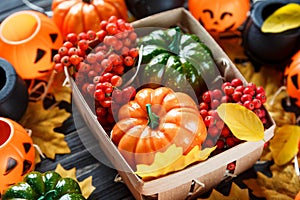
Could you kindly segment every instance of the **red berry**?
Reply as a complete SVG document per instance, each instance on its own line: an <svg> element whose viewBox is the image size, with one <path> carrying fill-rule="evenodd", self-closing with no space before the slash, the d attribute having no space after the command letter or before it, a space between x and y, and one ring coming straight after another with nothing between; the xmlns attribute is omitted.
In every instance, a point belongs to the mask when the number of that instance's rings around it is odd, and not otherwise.
<svg viewBox="0 0 300 200"><path fill-rule="evenodd" d="M106 27L106 30L108 34L113 35L117 34L118 32L118 28L116 24L114 23L108 23Z"/></svg>
<svg viewBox="0 0 300 200"><path fill-rule="evenodd" d="M139 54L138 49L134 48L133 48L129 50L129 56L133 57L134 58L138 57Z"/></svg>
<svg viewBox="0 0 300 200"><path fill-rule="evenodd" d="M248 86L244 88L243 92L244 94L248 94L252 96L256 95L255 94L255 90L253 90L253 88L249 86Z"/></svg>
<svg viewBox="0 0 300 200"><path fill-rule="evenodd" d="M211 103L211 107L212 109L216 109L220 104L220 101L216 99L213 99Z"/></svg>
<svg viewBox="0 0 300 200"><path fill-rule="evenodd" d="M264 93L260 93L256 95L256 99L259 99L263 105L265 103L267 99L266 100L266 95Z"/></svg>
<svg viewBox="0 0 300 200"><path fill-rule="evenodd" d="M236 165L235 164L233 161L231 164L230 162L227 166L227 170L231 171L235 170Z"/></svg>
<svg viewBox="0 0 300 200"><path fill-rule="evenodd" d="M249 94L243 94L241 97L241 101L244 102L248 101L252 101L252 96Z"/></svg>
<svg viewBox="0 0 300 200"><path fill-rule="evenodd" d="M131 56L127 56L123 59L125 60L123 61L126 66L133 66L134 62L133 58Z"/></svg>
<svg viewBox="0 0 300 200"><path fill-rule="evenodd" d="M217 127L215 126L209 126L208 129L208 134L213 138L217 138L219 135L219 131Z"/></svg>
<svg viewBox="0 0 300 200"><path fill-rule="evenodd" d="M211 101L211 92L209 91L205 91L207 92L204 92L202 96L202 100L207 103L210 103Z"/></svg>
<svg viewBox="0 0 300 200"><path fill-rule="evenodd" d="M212 98L215 99L220 100L221 99L223 95L221 90L219 89L214 89L211 94Z"/></svg>
<svg viewBox="0 0 300 200"><path fill-rule="evenodd" d="M126 102L135 97L136 93L136 89L134 87L130 86L127 87L122 90L122 94L125 101Z"/></svg>
<svg viewBox="0 0 300 200"><path fill-rule="evenodd" d="M227 96L223 96L221 99L221 103L227 103L232 101L231 97Z"/></svg>
<svg viewBox="0 0 300 200"><path fill-rule="evenodd" d="M232 80L231 83L232 86L235 87L242 85L243 85L243 83L240 79L236 78Z"/></svg>
<svg viewBox="0 0 300 200"><path fill-rule="evenodd" d="M223 149L225 145L225 143L222 139L218 139L216 143L217 149Z"/></svg>
<svg viewBox="0 0 300 200"><path fill-rule="evenodd" d="M220 120L216 122L216 127L219 129L217 130L222 130L224 127L224 122L221 120Z"/></svg>
<svg viewBox="0 0 300 200"><path fill-rule="evenodd" d="M59 54L57 54L53 56L53 62L58 63L60 63L61 59L61 55Z"/></svg>
<svg viewBox="0 0 300 200"><path fill-rule="evenodd" d="M69 56L63 56L61 59L61 63L65 66L70 66L71 65L70 58Z"/></svg>
<svg viewBox="0 0 300 200"><path fill-rule="evenodd" d="M241 101L241 98L243 94L241 93L243 92L236 91L232 94L232 98L234 102L238 102Z"/></svg>
<svg viewBox="0 0 300 200"><path fill-rule="evenodd" d="M79 41L82 40L87 40L88 38L86 32L80 32L78 35L78 39Z"/></svg>
<svg viewBox="0 0 300 200"><path fill-rule="evenodd" d="M106 27L108 23L108 21L104 20L103 19L100 23L100 27L102 30L106 30Z"/></svg>
<svg viewBox="0 0 300 200"><path fill-rule="evenodd" d="M69 49L70 48L75 46L69 41L67 41L63 43L63 46Z"/></svg>
<svg viewBox="0 0 300 200"><path fill-rule="evenodd" d="M254 108L259 109L257 108L261 108L262 104L260 100L258 99L253 99L253 101L252 101L254 105Z"/></svg>
<svg viewBox="0 0 300 200"><path fill-rule="evenodd" d="M205 109L200 110L199 112L203 119L208 115L208 111Z"/></svg>
<svg viewBox="0 0 300 200"><path fill-rule="evenodd" d="M250 82L251 83L248 83L247 87L249 87L253 90L255 91L256 89L256 85L254 83Z"/></svg>
<svg viewBox="0 0 300 200"><path fill-rule="evenodd" d="M241 92L242 94L244 90L244 86L242 85L240 85L236 87L235 90L237 92Z"/></svg>
<svg viewBox="0 0 300 200"><path fill-rule="evenodd" d="M235 145L235 141L233 137L227 137L226 139L226 143L228 147L233 147Z"/></svg>
<svg viewBox="0 0 300 200"><path fill-rule="evenodd" d="M75 55L77 55L77 48L75 47L71 47L68 51L68 55L70 56Z"/></svg>
<svg viewBox="0 0 300 200"><path fill-rule="evenodd" d="M68 53L68 48L64 46L63 46L58 49L58 53L62 56L66 56Z"/></svg>
<svg viewBox="0 0 300 200"><path fill-rule="evenodd" d="M72 65L78 65L81 61L79 56L77 55L73 55L70 57L70 61Z"/></svg>
<svg viewBox="0 0 300 200"><path fill-rule="evenodd" d="M265 91L263 87L262 86L258 86L257 88L256 86L256 94L260 94L261 93L265 94Z"/></svg>
<svg viewBox="0 0 300 200"><path fill-rule="evenodd" d="M225 86L223 90L225 94L229 96L233 94L235 90L234 87L230 86Z"/></svg>
<svg viewBox="0 0 300 200"><path fill-rule="evenodd" d="M111 23L115 23L116 25L118 18L114 15L113 15L109 17L108 22Z"/></svg>
<svg viewBox="0 0 300 200"><path fill-rule="evenodd" d="M87 39L90 40L94 40L96 37L96 32L92 30L88 30L86 34L87 35Z"/></svg>
<svg viewBox="0 0 300 200"><path fill-rule="evenodd" d="M221 131L221 136L223 136L225 138L229 136L231 132L230 133L230 129L226 126L225 125Z"/></svg>
<svg viewBox="0 0 300 200"><path fill-rule="evenodd" d="M202 101L199 105L199 109L201 110L206 109L204 110L209 110L209 105L207 103L203 102Z"/></svg>
<svg viewBox="0 0 300 200"><path fill-rule="evenodd" d="M70 42L74 45L76 45L76 44L78 40L77 35L74 33L68 33L66 37L66 40Z"/></svg>
<svg viewBox="0 0 300 200"><path fill-rule="evenodd" d="M100 89L96 89L94 93L94 96L95 100L100 101L104 100L105 96L105 93Z"/></svg>
<svg viewBox="0 0 300 200"><path fill-rule="evenodd" d="M247 109L252 110L254 109L254 105L252 101L248 101L248 100L244 102L244 105Z"/></svg>
<svg viewBox="0 0 300 200"><path fill-rule="evenodd" d="M117 87L121 85L122 83L122 78L121 77L117 75L113 75L111 78L111 83L112 85Z"/></svg>
<svg viewBox="0 0 300 200"><path fill-rule="evenodd" d="M222 89L223 91L225 87L228 86L232 86L230 82L224 82L222 85Z"/></svg>
<svg viewBox="0 0 300 200"><path fill-rule="evenodd" d="M83 39L81 40L79 40L78 43L78 48L84 51L88 49L89 45L87 40Z"/></svg>
<svg viewBox="0 0 300 200"><path fill-rule="evenodd" d="M214 124L214 117L209 115L204 118L204 122L206 126L207 127L208 127Z"/></svg>

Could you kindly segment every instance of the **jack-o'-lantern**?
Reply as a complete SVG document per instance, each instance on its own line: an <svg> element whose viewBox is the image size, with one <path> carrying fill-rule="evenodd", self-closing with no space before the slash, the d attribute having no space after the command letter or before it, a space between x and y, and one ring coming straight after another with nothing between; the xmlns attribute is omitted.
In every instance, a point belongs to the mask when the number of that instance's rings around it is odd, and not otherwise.
<svg viewBox="0 0 300 200"><path fill-rule="evenodd" d="M188 0L188 7L193 16L210 32L225 32L235 30L242 25L247 18L248 13L250 9L250 0Z"/></svg>
<svg viewBox="0 0 300 200"><path fill-rule="evenodd" d="M300 107L300 51L298 51L292 58L291 62L286 68L284 73L285 77L285 82L287 90L288 95L292 98L296 100L295 104L299 107Z"/></svg>
<svg viewBox="0 0 300 200"><path fill-rule="evenodd" d="M10 15L0 24L0 56L10 62L14 67L21 78L26 79L33 79L45 76L48 73L54 68L53 56L58 52L59 47L61 47L63 43L63 38L58 28L52 19L43 14L36 11L20 11Z"/></svg>
<svg viewBox="0 0 300 200"><path fill-rule="evenodd" d="M22 181L24 175L33 170L34 168L35 151L32 140L25 129L19 124L14 121L7 118L0 117L0 179L0 194L9 186L18 182Z"/></svg>

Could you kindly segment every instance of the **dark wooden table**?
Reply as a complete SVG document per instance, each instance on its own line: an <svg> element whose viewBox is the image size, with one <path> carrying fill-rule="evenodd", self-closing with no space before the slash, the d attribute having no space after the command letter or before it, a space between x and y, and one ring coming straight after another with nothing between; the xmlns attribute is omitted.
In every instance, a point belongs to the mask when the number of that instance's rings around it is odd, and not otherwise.
<svg viewBox="0 0 300 200"><path fill-rule="evenodd" d="M71 150L71 154L59 155L56 156L55 160L45 159L36 166L36 170L42 172L55 169L59 162L65 169L70 169L76 166L78 180L80 181L90 176L93 176L93 186L97 188L91 195L89 199L94 200L130 200L134 198L126 186L122 183L113 181L117 174L116 170L104 164L94 157L95 152L104 159L105 157L100 148L97 144L93 144L87 147L87 144L84 145L82 141L81 134L92 135L90 131L77 111L75 106L71 104L63 104L62 106L68 110L72 114L70 118L64 122L63 126L57 129L57 131L65 134L65 138ZM215 188L225 194L228 194L232 181L236 182L241 187L245 187L242 182L243 179L253 177L255 176L257 170L264 171L268 167L268 163L264 165L256 165L237 177L228 181L224 181ZM9 15L17 11L29 9L21 0L1 0L0 5L0 22ZM31 0L31 2L41 7L46 11L51 10L51 0ZM258 199L256 198L251 195L251 199ZM208 193L203 195L203 197L207 197Z"/></svg>

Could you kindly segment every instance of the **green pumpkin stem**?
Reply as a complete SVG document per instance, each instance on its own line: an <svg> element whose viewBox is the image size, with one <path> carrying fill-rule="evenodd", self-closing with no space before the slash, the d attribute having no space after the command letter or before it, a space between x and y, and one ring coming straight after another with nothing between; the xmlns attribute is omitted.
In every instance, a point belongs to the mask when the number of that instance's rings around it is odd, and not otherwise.
<svg viewBox="0 0 300 200"><path fill-rule="evenodd" d="M148 117L148 123L147 125L152 129L156 129L159 125L159 118L156 114L152 112L151 105L152 104L146 104L146 109Z"/></svg>
<svg viewBox="0 0 300 200"><path fill-rule="evenodd" d="M174 40L170 43L169 47L170 51L176 55L180 54L179 53L180 48L179 50L181 35L181 32L179 27L177 27L175 28L176 32Z"/></svg>

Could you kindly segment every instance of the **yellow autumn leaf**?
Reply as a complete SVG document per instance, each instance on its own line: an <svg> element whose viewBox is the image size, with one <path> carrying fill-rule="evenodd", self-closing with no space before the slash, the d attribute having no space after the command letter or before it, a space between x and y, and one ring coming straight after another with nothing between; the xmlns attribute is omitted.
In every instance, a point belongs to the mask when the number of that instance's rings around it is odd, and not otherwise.
<svg viewBox="0 0 300 200"><path fill-rule="evenodd" d="M279 166L287 164L288 162L292 160L294 156L298 153L298 145L300 137L300 126L294 125L284 125L276 128L274 136L270 141L270 148L275 164L279 165Z"/></svg>
<svg viewBox="0 0 300 200"><path fill-rule="evenodd" d="M206 160L209 156L216 148L217 147L207 148L203 149L205 150L201 150L200 151L199 146L195 146L187 155L183 156L183 151L182 147L178 147L177 148L175 144L173 144L164 152L160 152L156 153L154 160L154 162L150 165L141 164L137 165L137 170L135 173L141 177L143 179L149 179L154 177L158 177L173 172L183 169L189 165L195 162L202 161Z"/></svg>
<svg viewBox="0 0 300 200"><path fill-rule="evenodd" d="M233 182L231 186L230 192L228 196L226 196L222 194L215 189L213 189L211 194L210 194L209 198L201 199L203 198L199 198L196 200L249 200L249 192L247 188L245 189L241 189L237 184Z"/></svg>
<svg viewBox="0 0 300 200"><path fill-rule="evenodd" d="M261 197L267 200L272 200L276 199L285 200L294 200L294 198L300 189L300 181L296 173L293 165L286 165L282 167L276 165L272 165L270 169L272 173L272 177L269 177L260 172L257 172L257 178L253 178L244 180L243 181L256 197Z"/></svg>
<svg viewBox="0 0 300 200"><path fill-rule="evenodd" d="M261 121L255 113L241 105L234 103L222 103L217 109L218 114L223 121L224 121L231 131L235 137L239 138L240 140L253 141L258 141L263 139L264 137L264 129L263 125Z"/></svg>
<svg viewBox="0 0 300 200"><path fill-rule="evenodd" d="M261 31L265 33L279 33L292 29L300 27L300 5L296 3L290 3L283 6L278 9L267 18L264 22L261 28Z"/></svg>
<svg viewBox="0 0 300 200"><path fill-rule="evenodd" d="M92 185L92 176L90 176L82 181L80 183L77 179L76 174L76 168L74 168L67 170L62 167L61 164L58 164L55 170L55 172L59 173L61 176L65 178L66 177L71 178L75 180L79 183L81 190L83 196L87 199L96 188Z"/></svg>
<svg viewBox="0 0 300 200"><path fill-rule="evenodd" d="M44 109L42 101L36 102L29 102L28 107L25 113L19 123L24 127L32 131L32 137L34 144L38 145L41 150L45 156L49 158L54 159L56 154L63 154L70 153L70 150L66 141L64 134L56 132L54 129L58 127L62 126L63 122L71 115L65 109L61 109L57 107L53 107L50 109ZM36 162L40 162L40 158L38 155L36 158Z"/></svg>

